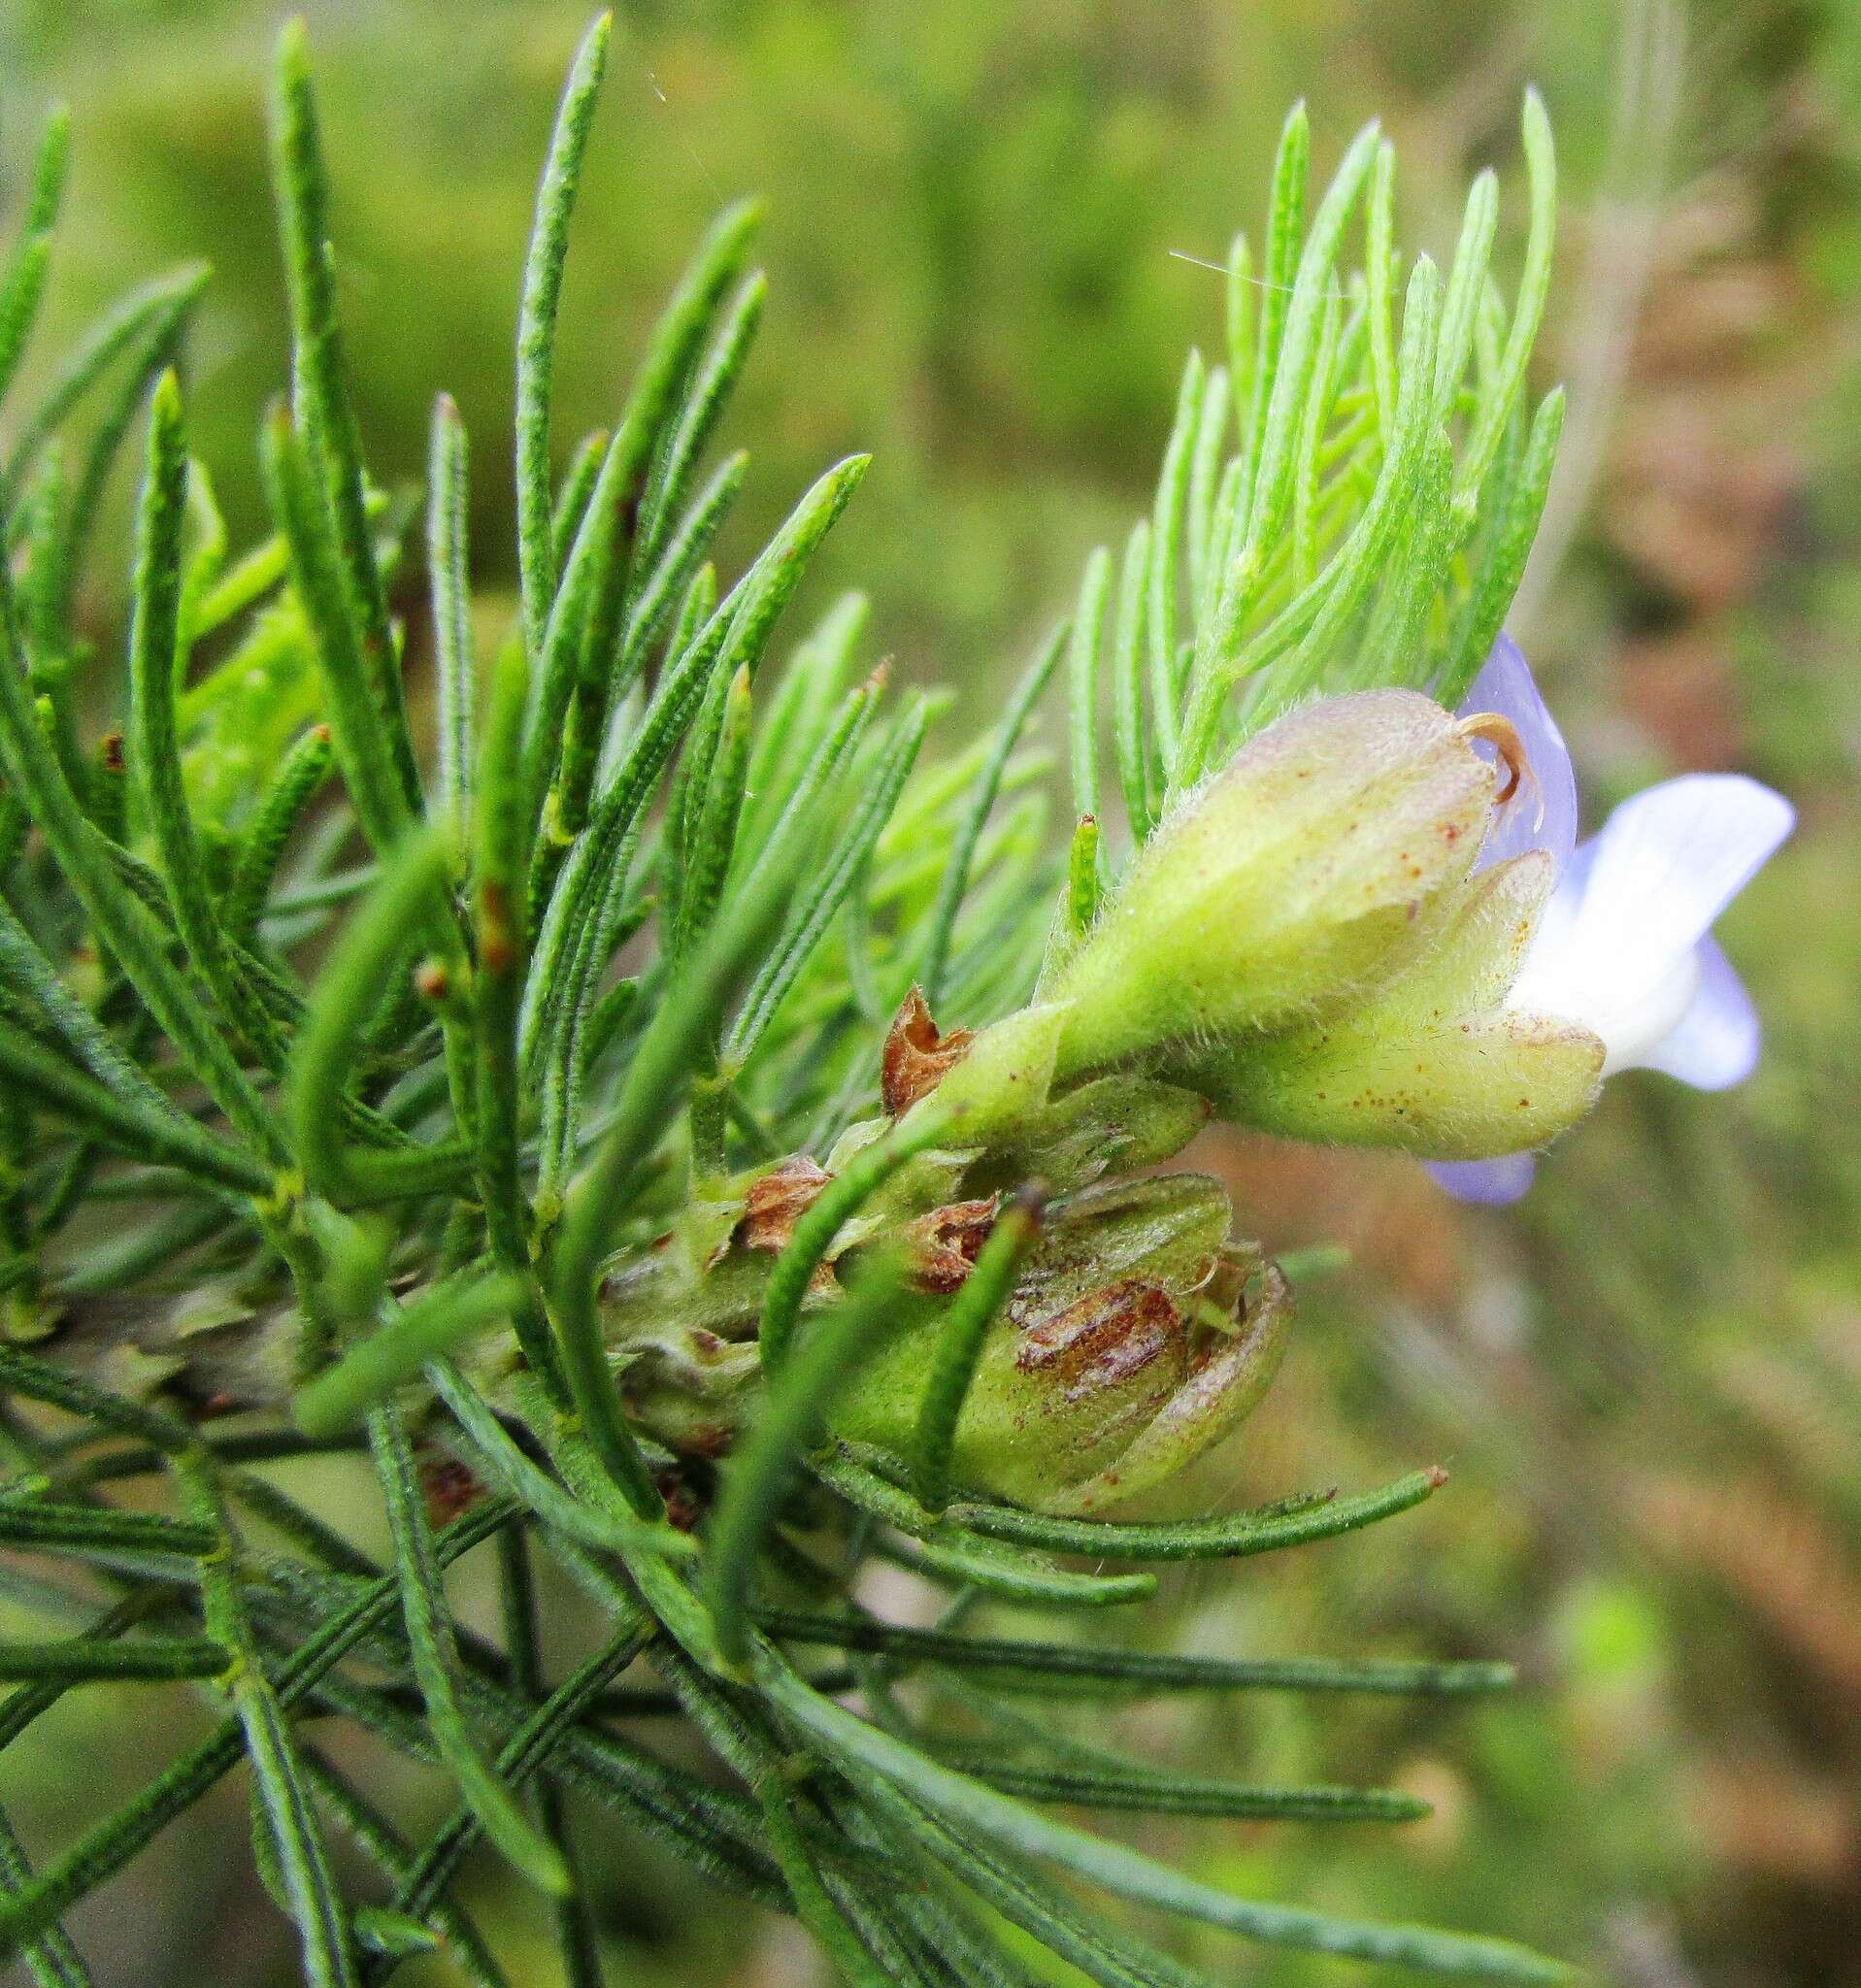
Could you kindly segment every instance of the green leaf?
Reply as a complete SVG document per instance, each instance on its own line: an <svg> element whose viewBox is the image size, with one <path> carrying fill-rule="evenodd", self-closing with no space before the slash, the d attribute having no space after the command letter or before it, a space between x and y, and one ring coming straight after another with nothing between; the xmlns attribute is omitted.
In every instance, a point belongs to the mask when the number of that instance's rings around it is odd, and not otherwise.
<svg viewBox="0 0 1861 1988"><path fill-rule="evenodd" d="M567 248L567 235L612 32L613 16L605 11L592 22L577 51L559 109L538 195L520 303L516 361L516 479L519 562L526 641L532 657L540 657L556 580L551 536L550 411L557 314Z"/></svg>
<svg viewBox="0 0 1861 1988"><path fill-rule="evenodd" d="M1511 1666L1494 1663L1445 1664L1392 1660L1346 1661L1307 1657L1205 1658L1103 1646L983 1638L886 1623L860 1616L827 1617L774 1607L756 1611L756 1624L774 1639L879 1653L899 1660L987 1671L995 1683L1040 1692L1055 1679L1100 1682L1135 1692L1173 1691L1277 1690L1435 1696L1480 1694L1512 1688L1515 1677Z"/></svg>
<svg viewBox="0 0 1861 1988"><path fill-rule="evenodd" d="M665 1558L691 1558L699 1550L690 1537L664 1524L648 1525L625 1508L578 1500L524 1453L482 1396L451 1361L442 1358L429 1363L426 1373L438 1395L458 1421L471 1462L533 1510L543 1528L559 1532L600 1551L651 1552Z"/></svg>
<svg viewBox="0 0 1861 1988"><path fill-rule="evenodd" d="M370 526L359 432L349 391L336 299L327 181L308 63L307 33L302 18L287 22L277 44L271 120L274 189L284 254L293 341L293 404L310 469L303 507L332 538L335 585L320 603L328 621L318 632L327 647L340 613L344 641L374 712L374 732L404 812L418 812L420 789L403 700L399 656ZM298 532L310 522L300 515Z"/></svg>
<svg viewBox="0 0 1861 1988"><path fill-rule="evenodd" d="M524 1814L502 1776L483 1758L460 1709L457 1650L439 1582L439 1571L412 1450L397 1411L383 1404L370 1410L369 1435L385 1499L401 1578L401 1603L415 1677L438 1749L469 1807L504 1856L530 1881L550 1894L567 1892L570 1876L558 1853Z"/></svg>
<svg viewBox="0 0 1861 1988"><path fill-rule="evenodd" d="M816 1694L776 1658L765 1656L757 1663L758 1680L784 1714L844 1761L848 1771L879 1773L965 1833L973 1832L1012 1853L1049 1859L1104 1890L1187 1918L1223 1927L1268 1944L1412 1967L1452 1976L1525 1983L1565 1981L1572 1977L1567 1967L1509 1942L1372 1921L1358 1921L1237 1897L1192 1879L1136 1851L1055 1822L942 1766Z"/></svg>
<svg viewBox="0 0 1861 1988"><path fill-rule="evenodd" d="M429 452L427 558L431 590L438 696L438 758L436 802L463 845L470 837L476 721L476 675L472 645L468 547L468 443L464 426L451 396L441 394L435 401Z"/></svg>
<svg viewBox="0 0 1861 1988"><path fill-rule="evenodd" d="M134 1800L116 1810L36 1878L0 1903L0 1953L14 1950L52 1921L71 1904L106 1881L164 1827L205 1795L243 1757L242 1722L235 1716L222 1721L209 1737L173 1761ZM395 1610L401 1598L397 1577L387 1576L361 1587L353 1601L332 1614L326 1612L279 1668L274 1683L281 1708L288 1709L317 1685L353 1646ZM491 1499L456 1521L435 1540L436 1558L445 1565L511 1521L516 1508Z"/></svg>
<svg viewBox="0 0 1861 1988"><path fill-rule="evenodd" d="M387 1817L362 1795L312 1745L301 1747L302 1762L325 1808L393 1884L403 1883L414 1867L414 1854ZM474 1988L510 1988L510 1984L473 1923L450 1902L442 1898L426 1915L445 1942L449 1958ZM362 1908L353 1913L352 1922L359 1944L371 1945L371 1929L393 1915L385 1908Z"/></svg>
<svg viewBox="0 0 1861 1988"><path fill-rule="evenodd" d="M859 881L917 758L927 720L926 705L920 697L900 716L884 751L865 784L853 813L821 869L818 879L798 897L775 944L771 946L727 1033L722 1050L728 1073L740 1072ZM807 825L807 800L817 784L807 776L783 814L780 832L799 834ZM828 756L817 761L821 781L850 749L859 712L848 712L847 728Z"/></svg>
<svg viewBox="0 0 1861 1988"><path fill-rule="evenodd" d="M641 1165L662 1136L668 1110L712 1043L729 992L777 922L802 855L800 828L772 845L745 890L670 989L628 1067L612 1123L564 1209L550 1282L557 1338L573 1399L603 1462L643 1517L656 1516L662 1503L616 1400L594 1298L598 1264Z"/></svg>
<svg viewBox="0 0 1861 1988"><path fill-rule="evenodd" d="M310 1012L293 1047L288 1081L288 1110L294 1146L311 1183L338 1200L415 1190L453 1164L453 1154L428 1146L400 1152L355 1152L345 1143L341 1107L384 985L430 928L450 867L444 837L424 830L410 835L383 868L366 903L350 920L318 977Z"/></svg>
<svg viewBox="0 0 1861 1988"><path fill-rule="evenodd" d="M282 1060L282 1043L268 1013L245 985L233 964L212 894L185 792L176 732L176 662L182 577L182 533L185 515L187 458L178 380L172 369L163 373L151 396L146 472L138 509L134 609L130 641L130 760L154 838L180 935L191 964L214 995L221 1013L273 1066ZM275 1131L264 1142L280 1150Z"/></svg>
<svg viewBox="0 0 1861 1988"><path fill-rule="evenodd" d="M1555 229L1556 175L1554 144L1546 112L1536 88L1526 89L1521 123L1530 192L1530 218L1524 265L1507 340L1492 387L1484 399L1479 421L1465 449L1455 491L1455 503L1469 514L1501 443L1506 424L1521 390L1549 287Z"/></svg>
<svg viewBox="0 0 1861 1988"><path fill-rule="evenodd" d="M931 1534L907 1546L881 1545L879 1553L917 1573L1010 1599L1034 1607L1103 1607L1126 1606L1154 1598L1158 1586L1154 1574L1104 1574L1064 1570L1043 1555L953 1535L947 1538Z"/></svg>
<svg viewBox="0 0 1861 1988"><path fill-rule="evenodd" d="M282 406L268 414L261 434L261 454L272 510L288 545L293 580L316 636L329 724L347 788L364 832L378 856L385 856L408 829L413 812L397 766L392 725L386 717L351 615L343 569L309 455Z"/></svg>
<svg viewBox="0 0 1861 1988"><path fill-rule="evenodd" d="M357 1980L347 1911L336 1885L320 1825L298 1762L295 1740L275 1687L260 1668L233 1561L233 1543L209 1459L196 1450L179 1458L177 1475L183 1499L195 1523L216 1539L216 1550L201 1559L199 1580L208 1633L222 1645L229 1665L228 1690L242 1732L258 1798L274 1843L289 1907L298 1927L306 1981L314 1988L352 1988Z"/></svg>
<svg viewBox="0 0 1861 1988"><path fill-rule="evenodd" d="M138 361L131 374L134 388L126 408L118 401L119 419L126 423L148 376L162 363L172 339L206 285L210 273L204 264L187 264L140 285L110 306L74 344L59 364L36 406L22 422L0 478L0 512L12 513L30 469L68 414L122 355L135 354ZM102 430L105 436L117 422L107 419Z"/></svg>
<svg viewBox="0 0 1861 1988"><path fill-rule="evenodd" d="M1124 1522L1063 1518L1002 1506L960 1503L948 1508L950 1525L989 1538L1053 1551L1149 1561L1246 1557L1337 1536L1407 1510L1430 1497L1446 1482L1446 1474L1437 1468L1412 1474L1378 1491L1284 1510L1181 1522Z"/></svg>
<svg viewBox="0 0 1861 1988"><path fill-rule="evenodd" d="M214 1676L227 1669L226 1651L213 1640L192 1638L147 1638L122 1642L70 1638L53 1641L0 1640L0 1680L56 1679L67 1683L97 1680L127 1681L164 1681Z"/></svg>
<svg viewBox="0 0 1861 1988"><path fill-rule="evenodd" d="M523 1289L518 1280L507 1276L473 1276L468 1274L418 1294L387 1323L348 1349L335 1364L298 1389L292 1401L296 1424L309 1438L323 1439L358 1424L372 1408L430 1362L449 1352L495 1322L510 1319Z"/></svg>
<svg viewBox="0 0 1861 1988"><path fill-rule="evenodd" d="M1423 1819L1433 1812L1428 1803L1396 1790L1334 1786L1277 1787L1232 1782L1202 1775L1133 1769L1123 1773L1009 1764L990 1754L945 1753L943 1764L1019 1799L1119 1811L1159 1812L1178 1816L1256 1820L1401 1822Z"/></svg>
<svg viewBox="0 0 1861 1988"><path fill-rule="evenodd" d="M265 791L241 841L231 881L220 910L228 934L239 943L249 944L265 910L287 843L328 780L335 765L335 754L328 727L318 724L294 742Z"/></svg>
<svg viewBox="0 0 1861 1988"><path fill-rule="evenodd" d="M934 1006L939 999L956 920L970 884L977 847L999 792L1008 762L1034 709L1066 649L1068 628L1063 622L1050 634L1015 688L997 729L990 754L971 788L919 957L918 979L927 1001Z"/></svg>
<svg viewBox="0 0 1861 1988"><path fill-rule="evenodd" d="M1149 529L1147 520L1140 520L1129 537L1122 560L1112 656L1114 756L1133 842L1139 845L1148 839L1154 823L1150 794L1149 747L1144 720L1143 677Z"/></svg>
<svg viewBox="0 0 1861 1988"><path fill-rule="evenodd" d="M705 1595L714 1620L718 1644L726 1658L739 1661L748 1650L749 1590L760 1541L776 1521L802 1448L818 1438L823 1415L835 1396L879 1345L881 1331L896 1324L907 1287L896 1265L874 1266L838 1307L814 1323L794 1354L772 1372L767 1398L747 1440L726 1466L717 1509L710 1529L705 1555Z"/></svg>

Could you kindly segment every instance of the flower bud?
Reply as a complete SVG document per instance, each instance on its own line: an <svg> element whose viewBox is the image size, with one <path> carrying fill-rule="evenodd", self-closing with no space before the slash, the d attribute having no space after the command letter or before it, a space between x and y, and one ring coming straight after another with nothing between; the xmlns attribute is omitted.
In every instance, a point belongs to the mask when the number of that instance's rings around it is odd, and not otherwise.
<svg viewBox="0 0 1861 1988"><path fill-rule="evenodd" d="M1230 1207L1216 1182L1180 1175L1085 1191L1055 1207L1006 1309L991 1328L956 1433L950 1478L959 1489L1048 1511L1083 1513L1136 1495L1166 1478L1246 1416L1273 1376L1290 1313L1283 1278L1254 1253L1226 1245ZM852 1382L832 1414L835 1435L905 1454L911 1443L939 1322L935 1314L911 1321L893 1343Z"/></svg>
<svg viewBox="0 0 1861 1988"><path fill-rule="evenodd" d="M1279 1025L1334 1007L1382 977L1425 936L1439 908L1472 870L1494 794L1494 777L1452 716L1418 692L1385 690L1320 700L1298 708L1256 736L1165 823L1136 858L1097 926L1043 995L1067 1011L1054 1072L1059 1080L1181 1041Z"/></svg>
<svg viewBox="0 0 1861 1988"><path fill-rule="evenodd" d="M1196 1091L1134 1073L1116 1073L1087 1080L1048 1102L1011 1136L1002 1138L972 1169L972 1179L993 1186L1039 1178L1051 1191L1064 1193L1090 1184L1113 1170L1121 1174L1158 1165L1180 1152L1207 1125L1213 1110L1209 1099Z"/></svg>
<svg viewBox="0 0 1861 1988"><path fill-rule="evenodd" d="M1540 1146L1587 1113L1602 1077L1603 1045L1588 1030L1563 1020L1503 1007L1552 882L1550 858L1539 851L1485 871L1462 888L1432 943L1379 995L1335 1016L1264 1038L1227 1044L1201 1060L1195 1079L1227 1118L1277 1134L1313 1142L1395 1147L1436 1160L1482 1159Z"/></svg>

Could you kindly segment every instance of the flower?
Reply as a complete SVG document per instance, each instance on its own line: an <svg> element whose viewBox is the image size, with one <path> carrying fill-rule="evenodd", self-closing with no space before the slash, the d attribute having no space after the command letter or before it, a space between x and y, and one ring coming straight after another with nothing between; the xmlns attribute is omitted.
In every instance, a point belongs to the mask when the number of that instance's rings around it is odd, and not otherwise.
<svg viewBox="0 0 1861 1988"><path fill-rule="evenodd" d="M1539 846L1559 862L1558 880L1508 999L1507 1008L1559 1016L1591 1030L1604 1044L1603 1076L1633 1068L1658 1069L1700 1089L1722 1089L1748 1077L1759 1055L1760 1026L1747 993L1709 932L1715 920L1787 837L1796 819L1788 801L1756 780L1738 775L1689 774L1650 787L1618 807L1596 837L1573 850L1577 797L1569 753L1516 645L1503 635L1469 694L1465 711L1498 712L1514 726L1534 774L1497 817L1480 860L1487 863ZM1501 1204L1517 1199L1531 1182L1535 1162L1528 1151L1494 1159L1434 1165L1430 1171L1460 1198Z"/></svg>

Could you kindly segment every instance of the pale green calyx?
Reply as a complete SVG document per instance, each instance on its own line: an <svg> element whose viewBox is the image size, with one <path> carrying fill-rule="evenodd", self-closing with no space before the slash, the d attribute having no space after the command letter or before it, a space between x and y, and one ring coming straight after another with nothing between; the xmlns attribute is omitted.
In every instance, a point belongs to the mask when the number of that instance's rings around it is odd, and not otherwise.
<svg viewBox="0 0 1861 1988"><path fill-rule="evenodd" d="M1052 975L1038 1005L980 1034L936 1094L936 1109L956 1107L998 1141L1008 1125L1078 1110L1104 1082L1164 1079L1207 1100L1228 1120L1299 1140L1395 1147L1432 1159L1477 1159L1545 1144L1588 1111L1600 1078L1602 1047L1584 1027L1506 1005L1553 880L1551 858L1540 851L1474 875L1495 795L1495 772L1472 747L1482 729L1412 692L1389 690L1313 701L1263 731L1183 804L1137 856L1095 927ZM1094 1074L1122 1063L1121 1080Z"/></svg>
<svg viewBox="0 0 1861 1988"><path fill-rule="evenodd" d="M1451 716L1425 695L1389 689L1317 701L1297 709L1255 737L1207 784L1188 797L1137 856L1095 928L1044 993L1067 1011L1055 1060L1059 1078L1172 1050L1173 1046L1280 1027L1335 1010L1386 977L1423 944L1476 860L1494 794L1494 776Z"/></svg>
<svg viewBox="0 0 1861 1988"><path fill-rule="evenodd" d="M1603 1076L1603 1045L1591 1032L1574 1023L1504 1006L1553 879L1550 858L1536 851L1482 873L1461 889L1432 944L1381 992L1337 1016L1209 1054L1199 1063L1195 1079L1230 1120L1301 1140L1394 1147L1436 1160L1484 1159L1544 1144L1586 1114Z"/></svg>

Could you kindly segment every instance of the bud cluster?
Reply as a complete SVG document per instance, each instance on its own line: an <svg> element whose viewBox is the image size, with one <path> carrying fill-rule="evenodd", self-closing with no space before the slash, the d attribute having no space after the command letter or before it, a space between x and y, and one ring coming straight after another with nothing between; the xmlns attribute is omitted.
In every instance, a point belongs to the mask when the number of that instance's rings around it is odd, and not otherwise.
<svg viewBox="0 0 1861 1988"><path fill-rule="evenodd" d="M903 1305L882 1347L838 1396L831 1428L842 1441L906 1456L945 1316L995 1227L1005 1193L1037 1179L1057 1199L981 1344L947 1461L954 1488L1050 1511L1084 1513L1151 1488L1245 1417L1273 1375L1291 1311L1283 1279L1254 1247L1230 1242L1231 1208L1217 1183L1195 1174L1131 1178L1178 1153L1212 1116L1299 1139L1399 1147L1441 1160L1512 1152L1551 1139L1589 1109L1601 1077L1602 1045L1585 1028L1506 1006L1554 878L1543 851L1479 867L1493 810L1527 771L1508 728L1453 716L1423 695L1389 689L1312 702L1261 732L1158 827L1086 933L1052 962L1031 1004L984 1030L942 1032L915 989L899 1013L883 1053L884 1116L850 1128L822 1165L796 1157L729 1184L606 1286L606 1326L632 1412L679 1451L715 1454L748 1421L764 1379L758 1327L773 1266L822 1191L889 1135L913 1152L832 1239L803 1307L830 1307L865 1253L904 1255L919 1303ZM1475 747L1498 743L1500 771Z"/></svg>

